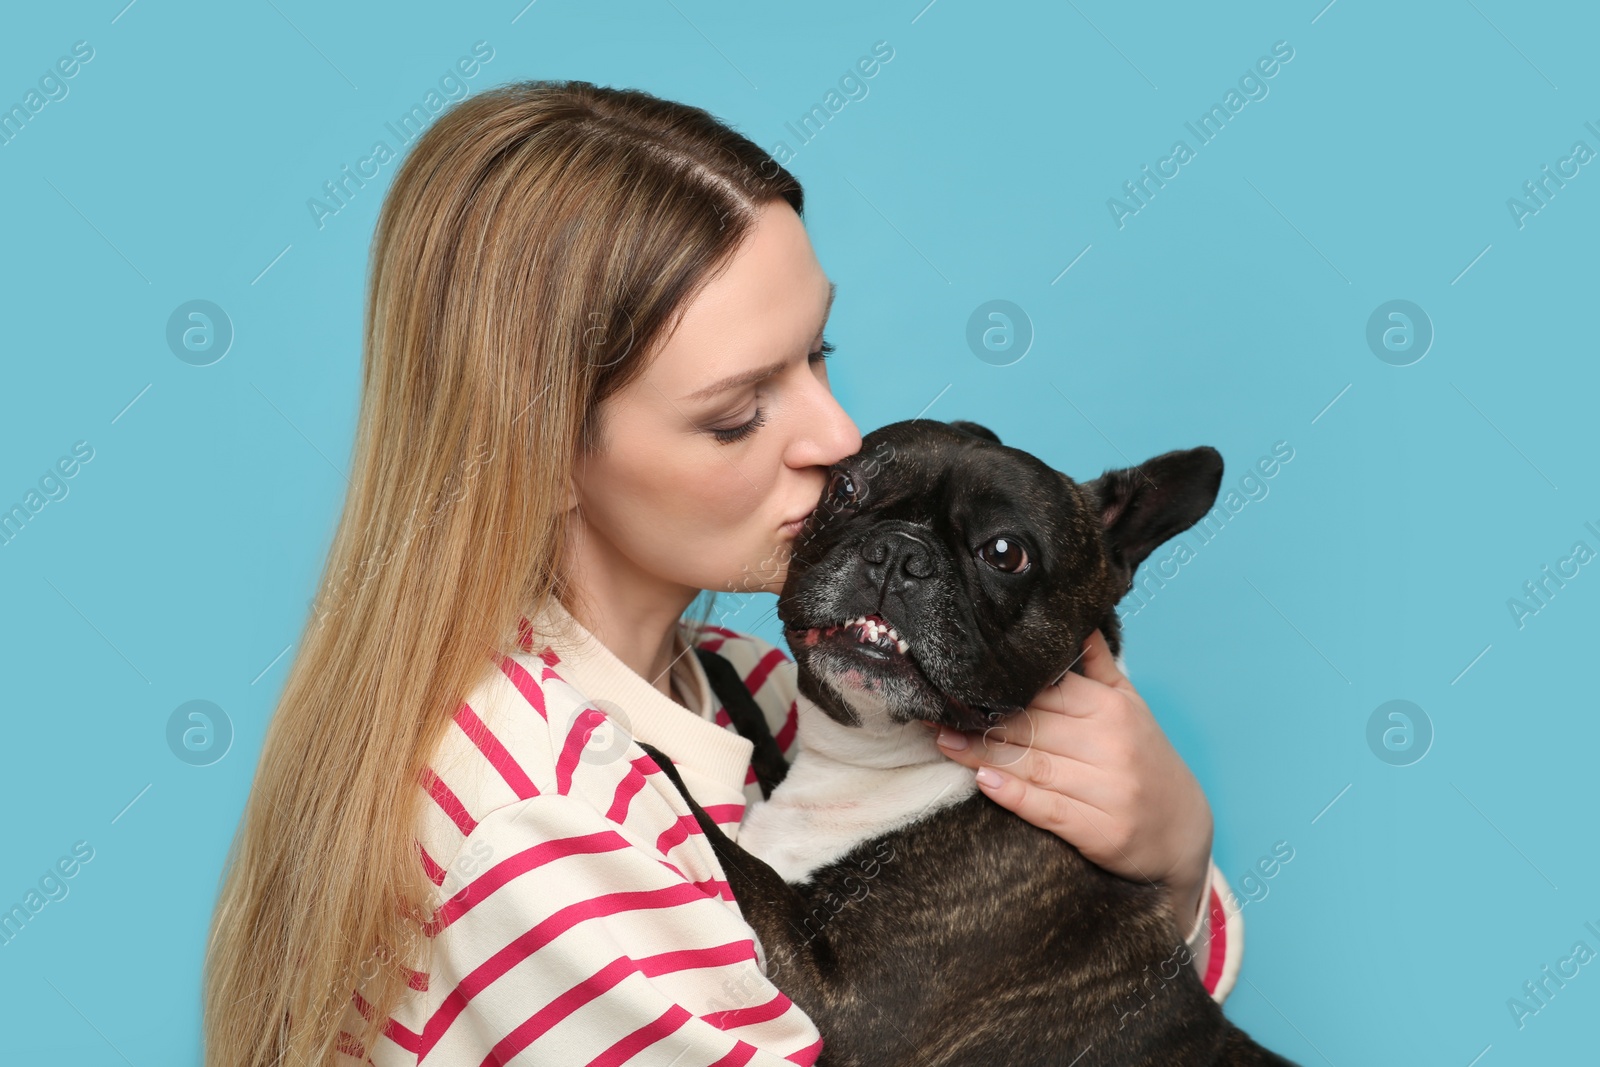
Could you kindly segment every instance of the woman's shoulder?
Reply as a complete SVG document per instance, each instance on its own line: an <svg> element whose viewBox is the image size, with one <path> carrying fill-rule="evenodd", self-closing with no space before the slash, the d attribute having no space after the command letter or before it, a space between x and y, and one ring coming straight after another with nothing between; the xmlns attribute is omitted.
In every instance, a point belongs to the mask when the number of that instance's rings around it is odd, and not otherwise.
<svg viewBox="0 0 1600 1067"><path fill-rule="evenodd" d="M474 831L496 811L542 796L567 796L586 801L624 823L626 812L612 810L611 799L641 773L622 746L613 755L590 743L593 732L605 722L604 715L562 676L554 656L519 651L500 655L453 712L451 723L424 768L419 785L426 795L417 835L422 861L437 884Z"/></svg>
<svg viewBox="0 0 1600 1067"><path fill-rule="evenodd" d="M667 1010L682 1018L710 1045L725 1041L725 1028L765 1047L810 1049L821 1042L810 1020L764 977L756 944L715 854L675 784L623 730L606 730L606 715L562 676L559 657L522 652L503 655L461 703L424 776L423 826L417 843L438 895L429 935L436 938L428 971L386 1034L401 1044L381 1048L399 1062L401 1049L450 1062L479 1063L491 1048L554 1063L577 1040L556 1026L576 1005L587 1006L586 1023L634 1033ZM557 936L590 921L584 933ZM563 979L582 992L561 993Z"/></svg>

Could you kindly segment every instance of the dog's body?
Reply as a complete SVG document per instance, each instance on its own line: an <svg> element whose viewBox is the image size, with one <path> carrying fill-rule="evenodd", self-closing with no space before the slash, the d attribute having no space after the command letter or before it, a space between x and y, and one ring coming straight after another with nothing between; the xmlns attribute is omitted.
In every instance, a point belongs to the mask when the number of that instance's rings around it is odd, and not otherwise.
<svg viewBox="0 0 1600 1067"><path fill-rule="evenodd" d="M1170 453L1080 486L974 424L911 420L870 433L860 454L835 466L835 480L798 542L778 609L800 672L800 750L791 766L761 783L769 798L748 814L736 845L688 798L763 949L768 976L819 1026L826 1044L818 1067L889 1067L893 1065L1159 1065L1288 1064L1230 1024L1200 982L1161 885L1120 879L977 791L970 770L939 753L927 722L977 730L1020 708L1076 664L1084 638L1098 627L1117 656L1121 637L1113 609L1145 555L1209 510L1221 479L1221 459L1211 448ZM675 780L670 760L644 746Z"/></svg>

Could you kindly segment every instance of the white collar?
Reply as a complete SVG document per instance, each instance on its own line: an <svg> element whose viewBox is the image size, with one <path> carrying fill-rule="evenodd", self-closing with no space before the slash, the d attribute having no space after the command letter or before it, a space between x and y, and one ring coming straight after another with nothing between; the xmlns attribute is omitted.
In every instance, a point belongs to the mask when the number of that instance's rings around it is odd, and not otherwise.
<svg viewBox="0 0 1600 1067"><path fill-rule="evenodd" d="M696 634L686 620L677 621L674 636L675 657L670 670L689 707L672 700L615 656L557 600L551 597L547 613L531 619L537 649L547 643L559 658L553 670L637 740L648 743L718 785L742 794L753 750L752 742L715 721L716 703L705 671L694 651Z"/></svg>

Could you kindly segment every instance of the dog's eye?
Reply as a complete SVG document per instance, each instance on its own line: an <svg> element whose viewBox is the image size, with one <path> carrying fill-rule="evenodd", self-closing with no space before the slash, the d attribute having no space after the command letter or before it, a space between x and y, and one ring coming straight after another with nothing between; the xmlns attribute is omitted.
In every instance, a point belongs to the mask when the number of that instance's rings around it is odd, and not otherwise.
<svg viewBox="0 0 1600 1067"><path fill-rule="evenodd" d="M1010 573L1019 573L1027 569L1030 564L1027 554L1021 543L1011 538L1002 536L993 539L981 546L978 551L979 557L995 569Z"/></svg>
<svg viewBox="0 0 1600 1067"><path fill-rule="evenodd" d="M857 482L846 470L835 470L830 476L824 499L834 507L843 507L856 503L858 494Z"/></svg>

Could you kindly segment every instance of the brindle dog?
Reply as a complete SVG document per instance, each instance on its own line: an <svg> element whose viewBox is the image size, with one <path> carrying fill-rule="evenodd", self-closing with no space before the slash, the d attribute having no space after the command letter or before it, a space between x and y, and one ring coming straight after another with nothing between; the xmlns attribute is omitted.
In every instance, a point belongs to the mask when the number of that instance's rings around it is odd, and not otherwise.
<svg viewBox="0 0 1600 1067"><path fill-rule="evenodd" d="M1100 628L1114 657L1122 646L1115 605L1131 587L1135 569L1156 547L1196 523L1214 504L1222 475L1222 456L1209 447L1169 452L1080 484L973 423L918 420L890 424L868 435L860 452L834 466L823 500L795 544L778 610L798 669L800 750L786 772L769 734L756 744L765 802L753 806L733 843L690 796L665 755L644 746L689 800L763 949L768 977L812 1018L825 1038L820 1067L1291 1065L1231 1024L1201 983L1161 885L1118 877L977 791L970 770L939 754L926 723L981 730L1078 666L1085 637Z"/></svg>

